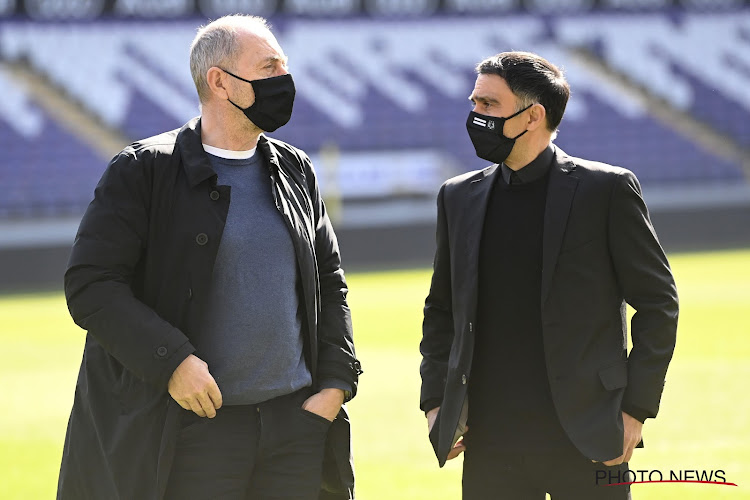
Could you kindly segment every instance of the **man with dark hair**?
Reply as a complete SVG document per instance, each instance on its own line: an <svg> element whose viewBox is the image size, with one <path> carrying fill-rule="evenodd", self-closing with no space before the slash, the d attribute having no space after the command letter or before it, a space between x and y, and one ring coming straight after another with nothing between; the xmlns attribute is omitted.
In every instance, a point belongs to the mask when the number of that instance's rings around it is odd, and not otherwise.
<svg viewBox="0 0 750 500"><path fill-rule="evenodd" d="M424 307L421 409L426 413L430 435L440 465L464 452L463 499L543 500L548 492L554 500L628 499L629 485L610 485L634 480L626 472L634 447L640 444L643 421L657 415L666 372L675 346L678 306L676 289L669 265L651 224L636 176L626 169L571 157L552 144L569 96L569 86L560 70L538 55L521 52L505 52L481 62L471 100L474 107L467 120L467 129L478 156L494 163L490 167L449 179L438 194L437 246L431 288ZM631 323L632 350L627 350L626 302L636 310Z"/></svg>
<svg viewBox="0 0 750 500"><path fill-rule="evenodd" d="M200 29L190 49L190 66L201 103L201 115L177 130L128 145L109 165L81 222L65 276L65 291L72 318L88 332L59 477L58 500L142 499L305 500L354 498L348 418L342 404L355 395L360 368L355 356L345 282L336 237L323 204L312 165L305 153L285 143L265 136L290 121L296 91L284 53L262 17L226 16Z"/></svg>

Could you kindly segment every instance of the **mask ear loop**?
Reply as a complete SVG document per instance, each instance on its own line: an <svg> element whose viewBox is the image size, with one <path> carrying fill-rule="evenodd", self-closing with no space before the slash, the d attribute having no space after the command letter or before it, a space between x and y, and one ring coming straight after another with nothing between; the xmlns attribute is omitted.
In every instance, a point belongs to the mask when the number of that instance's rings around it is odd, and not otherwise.
<svg viewBox="0 0 750 500"><path fill-rule="evenodd" d="M223 71L233 77L240 80L251 84L252 86L252 82L236 75L229 71L223 68L216 66L222 71ZM241 111L244 112L244 108L241 107L228 98L227 100L234 106Z"/></svg>
<svg viewBox="0 0 750 500"><path fill-rule="evenodd" d="M514 117L531 108L535 103L533 103L518 111L512 115L504 119L506 121ZM529 130L524 130L523 132L516 136L512 138L511 139L515 141L516 140L525 134Z"/></svg>
<svg viewBox="0 0 750 500"><path fill-rule="evenodd" d="M241 111L244 112L245 108L243 108L238 105L231 100L232 99L227 99L231 104Z"/></svg>
<svg viewBox="0 0 750 500"><path fill-rule="evenodd" d="M510 119L518 115L532 107L532 106L537 103L532 103L526 107L507 117L504 119L506 120Z"/></svg>
<svg viewBox="0 0 750 500"><path fill-rule="evenodd" d="M529 130L524 130L523 132L516 136L512 138L512 140L516 140L525 134Z"/></svg>
<svg viewBox="0 0 750 500"><path fill-rule="evenodd" d="M236 75L229 71L219 67L219 69L220 69L231 76L247 83L250 83L253 88L254 92L255 91L255 87L253 83L253 81L245 79ZM231 104L244 113L245 109L241 107L235 103L230 99L227 99Z"/></svg>
<svg viewBox="0 0 750 500"><path fill-rule="evenodd" d="M236 75L229 71L222 68L218 68L220 69L231 76L242 81L249 83L252 85L252 81L250 80L245 79Z"/></svg>

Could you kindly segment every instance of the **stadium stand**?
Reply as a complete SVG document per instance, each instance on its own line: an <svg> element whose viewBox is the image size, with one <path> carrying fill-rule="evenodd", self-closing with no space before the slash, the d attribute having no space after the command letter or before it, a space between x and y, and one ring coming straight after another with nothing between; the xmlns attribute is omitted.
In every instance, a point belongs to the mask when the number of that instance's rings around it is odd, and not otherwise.
<svg viewBox="0 0 750 500"><path fill-rule="evenodd" d="M0 84L4 104L0 104L0 112L6 119L0 121L0 149L2 157L0 164L0 184L3 188L3 194L0 198L0 219L7 218L80 215L88 203L93 189L102 171L102 159L86 144L63 128L41 109L13 91L13 84L0 75Z"/></svg>
<svg viewBox="0 0 750 500"><path fill-rule="evenodd" d="M475 156L463 129L473 77L472 66L479 58L503 50L522 48L538 52L565 67L574 92L557 144L570 153L632 168L645 184L743 181L742 165L720 151L713 151L651 114L643 97L657 98L742 147L750 146L750 70L750 50L735 50L748 44L749 14L737 14L634 15L606 14L563 16L548 20L526 15L491 20L449 17L428 20L392 21L361 19L342 21L275 19L281 42L290 57L300 96L292 123L276 135L315 154L326 145L338 147L345 165L348 153L436 151L443 164L438 173L426 173L431 191L440 177L484 166ZM0 26L0 54L7 63L28 65L32 71L72 98L93 116L133 140L177 127L199 111L187 67L187 47L199 20L174 22L137 22L109 21L66 23L3 22ZM107 161L87 150L84 142L68 135L43 112L35 111L43 126L29 134L12 133L15 112L0 113L4 142L3 181L13 194L2 201L2 213L73 212L81 209L90 195L91 182ZM607 70L629 78L629 89L607 77ZM598 66L576 55L582 49L600 59ZM348 196L347 185L340 188Z"/></svg>
<svg viewBox="0 0 750 500"><path fill-rule="evenodd" d="M342 224L350 228L433 222L435 194L442 180L461 172L484 167L486 163L476 157L463 125L470 108L467 98L474 84L473 66L479 59L504 50L527 50L539 53L563 67L574 91L556 143L568 153L630 168L640 177L648 198L666 190L665 201L675 200L694 209L727 198L728 189L749 202L750 95L750 9L727 12L683 11L622 12L600 11L544 16L519 13L483 17L451 15L390 19L356 16L341 20L276 15L271 20L281 44L289 56L298 91L293 120L274 135L308 151L319 168L324 195L336 193L347 207ZM203 18L190 17L173 20L112 19L38 22L19 17L0 20L0 178L5 194L0 199L0 220L56 216L79 217L91 197L92 189L110 157L130 141L175 128L199 112L188 68L188 45ZM12 75L16 69L75 105L91 123L88 129L69 123L65 113L54 113L42 104L33 88ZM87 129L113 130L115 139L105 144Z"/></svg>

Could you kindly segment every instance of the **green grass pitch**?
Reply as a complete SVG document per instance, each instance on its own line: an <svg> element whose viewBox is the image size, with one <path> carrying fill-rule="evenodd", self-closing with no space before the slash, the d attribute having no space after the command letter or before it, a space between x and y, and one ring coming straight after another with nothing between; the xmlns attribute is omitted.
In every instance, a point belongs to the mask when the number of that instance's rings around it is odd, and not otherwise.
<svg viewBox="0 0 750 500"><path fill-rule="evenodd" d="M682 303L677 348L669 371L659 419L648 421L643 431L648 447L635 453L631 470L723 470L727 481L737 483L738 487L695 484L645 484L632 486L634 500L750 499L750 347L750 251L670 255ZM358 499L364 500L454 500L460 498L461 458L440 470L429 446L425 419L418 409L421 311L429 285L430 270L348 275L358 355L366 371L361 379L359 396L348 405L352 415ZM3 404L0 413L0 500L51 499L54 495L63 440L81 354L84 335L69 319L62 293L0 296L0 386Z"/></svg>

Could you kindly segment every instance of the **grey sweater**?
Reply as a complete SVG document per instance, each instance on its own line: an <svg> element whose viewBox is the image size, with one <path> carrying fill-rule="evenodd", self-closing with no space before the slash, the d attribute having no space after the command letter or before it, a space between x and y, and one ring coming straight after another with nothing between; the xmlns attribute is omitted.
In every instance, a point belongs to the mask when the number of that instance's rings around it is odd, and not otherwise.
<svg viewBox="0 0 750 500"><path fill-rule="evenodd" d="M300 307L296 290L298 274L293 243L282 216L275 206L272 198L270 173L260 152L256 151L255 155L248 160L225 159L209 154L212 166L218 175L218 184L231 186L231 202L213 273L204 321L199 332L196 355L206 362L221 391L225 405L253 404L291 393L312 384L311 376L304 359Z"/></svg>

